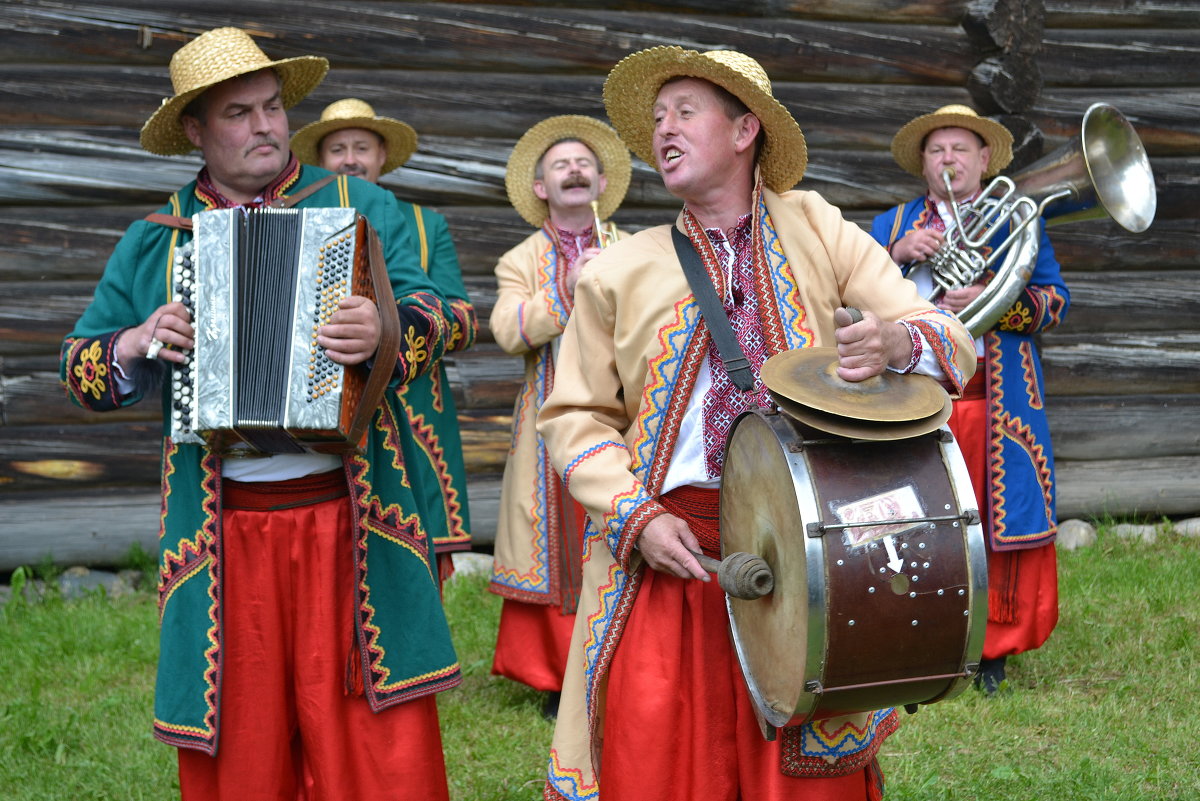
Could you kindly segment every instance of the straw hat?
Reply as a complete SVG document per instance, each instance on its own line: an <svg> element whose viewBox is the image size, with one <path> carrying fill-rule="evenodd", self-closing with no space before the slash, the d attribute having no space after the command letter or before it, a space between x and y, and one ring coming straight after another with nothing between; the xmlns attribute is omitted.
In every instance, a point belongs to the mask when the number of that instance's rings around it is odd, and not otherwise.
<svg viewBox="0 0 1200 801"><path fill-rule="evenodd" d="M597 119L580 115L560 115L543 120L529 129L516 143L507 163L505 182L510 201L519 214L533 226L540 227L549 215L548 203L534 195L533 188L536 167L548 149L562 139L577 139L587 145L600 160L607 180L606 187L598 198L598 212L601 219L606 221L621 204L629 186L632 166L629 151L612 128Z"/></svg>
<svg viewBox="0 0 1200 801"><path fill-rule="evenodd" d="M963 128L973 131L981 137L990 150L990 160L984 178L993 177L1011 162L1013 156L1012 152L1013 136L1003 125L984 117L980 117L974 110L965 105L953 104L944 106L932 113L915 118L903 126L894 137L891 148L895 160L906 171L918 177L923 177L923 165L922 148L925 138L934 130L951 127Z"/></svg>
<svg viewBox="0 0 1200 801"><path fill-rule="evenodd" d="M653 149L653 107L660 89L667 80L681 76L700 78L721 86L738 98L758 117L767 135L757 160L765 185L777 192L789 190L802 179L807 163L806 143L800 127L786 107L774 98L770 81L764 69L755 59L732 50L694 51L675 46L659 46L628 55L612 69L604 85L604 100L610 120L632 151L649 164L657 168L657 159Z"/></svg>
<svg viewBox="0 0 1200 801"><path fill-rule="evenodd" d="M146 151L161 155L182 155L194 149L180 122L180 113L194 99L207 89L228 79L273 67L281 78L281 98L285 109L294 106L319 84L328 70L328 61L321 57L305 56L273 61L269 59L246 32L238 28L226 27L209 30L179 49L171 58L169 70L175 96L164 99L160 107L143 126L139 142Z"/></svg>
<svg viewBox="0 0 1200 801"><path fill-rule="evenodd" d="M411 126L393 118L377 116L372 106L365 101L351 98L336 101L327 106L322 112L319 120L302 127L291 139L291 148L302 163L316 165L320 162L319 145L325 136L335 131L348 128L358 128L370 130L382 137L386 144L387 158L379 171L382 176L403 165L417 149L417 134Z"/></svg>

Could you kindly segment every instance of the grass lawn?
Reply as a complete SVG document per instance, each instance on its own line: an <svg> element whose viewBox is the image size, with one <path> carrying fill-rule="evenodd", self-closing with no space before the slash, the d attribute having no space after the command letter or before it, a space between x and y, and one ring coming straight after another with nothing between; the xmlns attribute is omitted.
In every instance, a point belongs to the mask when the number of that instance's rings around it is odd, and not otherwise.
<svg viewBox="0 0 1200 801"><path fill-rule="evenodd" d="M1200 636L1200 540L1165 534L1152 544L1125 541L1103 531L1096 547L1060 554L1060 624L1044 648L1009 660L1009 687L990 700L972 691L909 716L880 752L891 801L1089 799L1200 799L1200 695L1196 657ZM155 742L149 734L157 640L154 595L142 593L119 598L92 597L70 601L54 596L35 602L11 603L0 612L0 796L7 801L177 799L173 749ZM464 687L439 696L444 741L454 801L519 801L539 798L551 726L540 717L541 695L488 674L500 605L481 575L459 575L447 586L446 601L465 676Z"/></svg>

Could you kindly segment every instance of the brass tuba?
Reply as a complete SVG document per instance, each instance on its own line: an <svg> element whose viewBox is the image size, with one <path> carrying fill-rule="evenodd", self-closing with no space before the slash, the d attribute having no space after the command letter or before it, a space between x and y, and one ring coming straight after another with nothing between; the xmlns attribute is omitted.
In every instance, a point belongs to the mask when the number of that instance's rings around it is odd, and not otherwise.
<svg viewBox="0 0 1200 801"><path fill-rule="evenodd" d="M590 202L594 218L594 232L596 240L596 246L602 249L614 243L618 240L618 234L616 225L613 221L602 222L599 212L599 204L596 199Z"/></svg>
<svg viewBox="0 0 1200 801"><path fill-rule="evenodd" d="M950 190L953 170L942 172L956 224L934 256L913 268L910 278L927 269L934 286L926 298L934 302L947 290L966 287L978 281L1001 257L1005 258L982 293L957 315L975 338L990 329L1012 305L1029 280L1037 260L1040 237L1038 218L1045 216L1049 225L1110 216L1129 232L1140 233L1149 227L1157 210L1154 179L1144 147L1131 125L1114 106L1097 102L1085 111L1079 136L1012 177L997 176L973 202L957 205ZM1003 224L1012 221L1011 230L1001 244L985 256L982 251Z"/></svg>

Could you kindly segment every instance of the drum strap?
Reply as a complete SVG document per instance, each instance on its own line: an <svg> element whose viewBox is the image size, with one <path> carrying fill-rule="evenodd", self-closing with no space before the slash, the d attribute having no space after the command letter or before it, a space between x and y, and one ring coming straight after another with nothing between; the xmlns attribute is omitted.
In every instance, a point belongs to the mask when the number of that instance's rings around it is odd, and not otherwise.
<svg viewBox="0 0 1200 801"><path fill-rule="evenodd" d="M703 264L692 243L685 234L676 227L672 226L672 238L676 253L720 355L722 363L732 382L743 392L752 392L755 386L753 371L732 327Z"/></svg>

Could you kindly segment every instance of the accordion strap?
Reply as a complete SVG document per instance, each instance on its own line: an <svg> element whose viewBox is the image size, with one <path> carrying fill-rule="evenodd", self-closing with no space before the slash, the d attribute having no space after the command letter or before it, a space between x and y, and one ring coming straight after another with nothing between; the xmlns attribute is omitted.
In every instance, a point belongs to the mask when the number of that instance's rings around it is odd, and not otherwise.
<svg viewBox="0 0 1200 801"><path fill-rule="evenodd" d="M290 208L326 186L340 176L336 173L327 176L305 187L293 195L285 196L273 200L269 205L276 208ZM169 227L188 231L192 230L192 218L155 212L147 215L144 219L149 222L156 223Z"/></svg>

